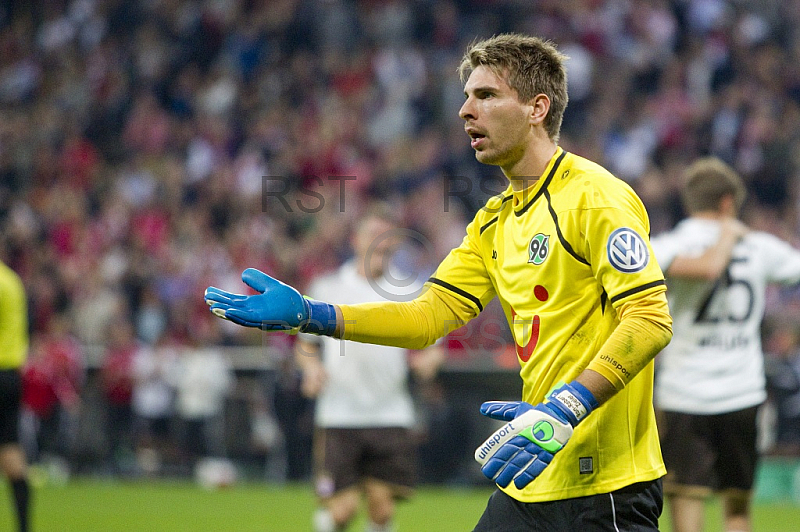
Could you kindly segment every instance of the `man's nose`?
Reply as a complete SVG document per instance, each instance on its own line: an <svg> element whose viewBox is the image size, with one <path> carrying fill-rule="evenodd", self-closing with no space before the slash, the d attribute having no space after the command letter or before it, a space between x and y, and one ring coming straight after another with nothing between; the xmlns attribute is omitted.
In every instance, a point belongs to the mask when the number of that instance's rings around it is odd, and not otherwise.
<svg viewBox="0 0 800 532"><path fill-rule="evenodd" d="M468 120L476 118L474 106L474 101L472 98L468 98L461 107L459 111L459 117L464 120Z"/></svg>

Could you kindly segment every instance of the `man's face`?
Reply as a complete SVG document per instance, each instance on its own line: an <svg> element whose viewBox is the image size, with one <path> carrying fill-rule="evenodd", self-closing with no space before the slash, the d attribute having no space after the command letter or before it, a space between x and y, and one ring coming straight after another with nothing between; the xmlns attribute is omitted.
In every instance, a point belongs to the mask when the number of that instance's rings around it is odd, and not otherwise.
<svg viewBox="0 0 800 532"><path fill-rule="evenodd" d="M515 91L499 76L486 67L480 65L471 73L464 88L466 100L459 111L459 115L465 122L465 129L471 140L471 146L475 150L477 159L482 163L500 166L505 169L511 168L522 158L532 134L530 117L534 107L520 102Z"/></svg>
<svg viewBox="0 0 800 532"><path fill-rule="evenodd" d="M394 226L387 221L373 217L369 217L361 223L356 232L354 245L358 261L362 261L365 275L369 278L377 279L382 275L398 244L398 235L393 234Z"/></svg>

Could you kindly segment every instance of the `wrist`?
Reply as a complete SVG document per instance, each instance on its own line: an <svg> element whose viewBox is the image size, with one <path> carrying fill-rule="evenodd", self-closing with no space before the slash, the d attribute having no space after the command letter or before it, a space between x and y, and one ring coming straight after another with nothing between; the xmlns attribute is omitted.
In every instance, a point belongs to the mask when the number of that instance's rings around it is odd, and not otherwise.
<svg viewBox="0 0 800 532"><path fill-rule="evenodd" d="M337 323L335 307L328 303L303 297L306 309L307 317L304 321L300 323L300 331L302 332L327 336L333 336Z"/></svg>
<svg viewBox="0 0 800 532"><path fill-rule="evenodd" d="M595 409L600 405L592 393L582 384L575 380L556 389L549 395L547 404L560 412L574 428Z"/></svg>

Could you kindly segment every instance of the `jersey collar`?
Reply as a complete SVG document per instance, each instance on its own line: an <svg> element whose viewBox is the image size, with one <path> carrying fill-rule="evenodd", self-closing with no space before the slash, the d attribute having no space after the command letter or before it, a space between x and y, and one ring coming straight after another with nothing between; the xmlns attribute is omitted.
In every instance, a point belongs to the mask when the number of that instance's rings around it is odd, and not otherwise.
<svg viewBox="0 0 800 532"><path fill-rule="evenodd" d="M557 147L556 151L549 163L543 175L547 176L543 180L541 179L526 189L515 194L512 189L511 195L519 195L523 200L530 196L530 193L533 192L533 197L518 210L513 202L515 209L514 211L516 216L522 216L536 201L547 189L562 161L567 153L561 147Z"/></svg>

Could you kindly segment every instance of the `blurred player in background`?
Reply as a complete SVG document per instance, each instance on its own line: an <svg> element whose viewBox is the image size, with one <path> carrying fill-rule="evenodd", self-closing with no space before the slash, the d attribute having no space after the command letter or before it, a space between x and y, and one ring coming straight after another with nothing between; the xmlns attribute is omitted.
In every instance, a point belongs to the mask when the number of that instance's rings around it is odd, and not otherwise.
<svg viewBox="0 0 800 532"><path fill-rule="evenodd" d="M698 532L704 529L705 498L714 490L720 490L724 500L725 526L727 531L745 532L750 530L750 501L757 460L756 437L756 418L758 406L766 400L764 367L759 328L765 309L765 292L768 283L794 284L800 282L800 252L771 234L751 231L736 218L745 198L745 186L738 173L717 158L705 158L697 161L687 169L683 198L689 216L671 231L653 239L653 250L666 273L670 306L674 319L674 339L659 357L655 396L656 406L663 414L660 426L664 456L669 473L665 480L665 492L669 498L674 529L678 532Z"/></svg>
<svg viewBox="0 0 800 532"><path fill-rule="evenodd" d="M495 401L482 404L482 414L506 422L475 451L483 474L497 484L475 531L656 531L662 507L661 477L665 474L653 409L653 358L672 338L663 275L649 248L649 219L642 203L629 186L598 165L558 147L561 122L567 102L566 58L547 41L508 33L472 44L462 63L465 101L459 113L479 162L499 166L510 182L506 191L488 201L467 228L463 243L448 255L426 285L428 289L412 301L335 306L302 298L296 290L253 269L244 270L243 280L260 293L253 296L231 294L210 286L205 295L213 313L243 325L272 330L294 329L351 340L410 348L423 348L477 315L497 295L515 338L523 386L523 401Z"/></svg>
<svg viewBox="0 0 800 532"><path fill-rule="evenodd" d="M21 369L27 357L28 345L28 321L26 296L22 282L18 275L5 264L0 261L0 467L10 482L14 499L19 529L23 532L28 531L29 523L30 489L28 479L28 468L24 452L19 442L19 426L22 390L22 378Z"/></svg>
<svg viewBox="0 0 800 532"><path fill-rule="evenodd" d="M392 531L395 500L409 497L416 478L416 445L412 432L415 421L414 407L408 387L409 366L424 378L432 378L441 363L443 352L436 347L413 353L400 348L339 341L333 338L302 334L296 344L296 359L303 373L302 392L307 397L316 398L314 449L316 491L322 505L314 517L314 532L331 532L344 529L357 513L362 493L365 498L368 518L366 530L371 532ZM351 304L389 298L399 290L387 268L398 241L396 216L388 205L375 203L358 224L351 241L356 256L334 272L313 280L307 295L316 299Z"/></svg>
<svg viewBox="0 0 800 532"><path fill-rule="evenodd" d="M45 331L33 337L29 356L23 371L23 415L22 436L28 457L33 463L44 465L61 476L69 474L69 460L73 455L82 403L81 395L86 378L85 359L82 347L70 331L70 321L65 313L56 313L48 320Z"/></svg>

